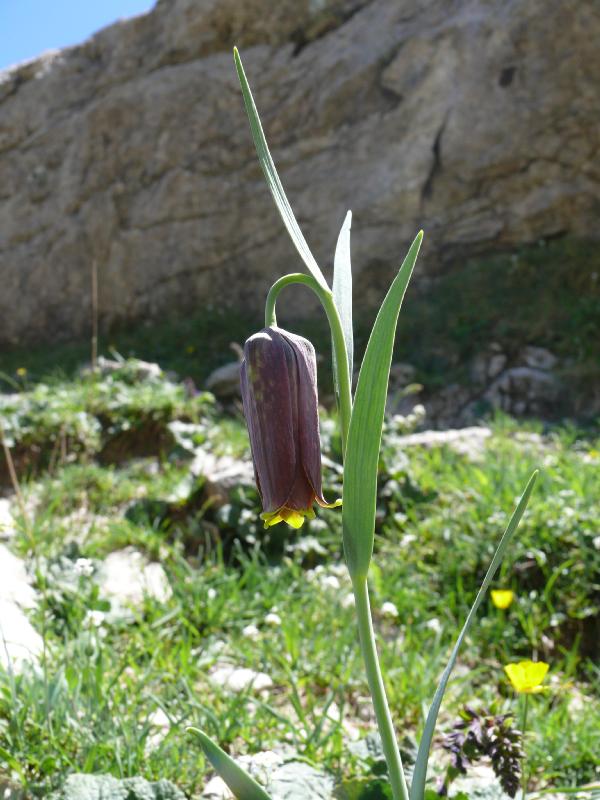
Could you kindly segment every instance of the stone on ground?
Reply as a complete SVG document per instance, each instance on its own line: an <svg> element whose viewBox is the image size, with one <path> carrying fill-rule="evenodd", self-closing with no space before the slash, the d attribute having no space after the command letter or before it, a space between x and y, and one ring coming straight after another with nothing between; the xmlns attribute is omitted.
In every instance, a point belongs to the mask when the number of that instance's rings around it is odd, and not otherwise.
<svg viewBox="0 0 600 800"><path fill-rule="evenodd" d="M175 786L167 780L162 780L155 782L150 782L140 777L119 780L109 775L74 774L69 776L61 789L50 796L50 800L185 800L185 795Z"/></svg>
<svg viewBox="0 0 600 800"><path fill-rule="evenodd" d="M27 664L36 664L43 649L43 641L40 635L36 632L23 611L17 604L0 598L0 665L7 671L21 672Z"/></svg>
<svg viewBox="0 0 600 800"><path fill-rule="evenodd" d="M0 545L0 666L20 673L27 663L36 664L43 647L43 641L29 621L24 610L33 608L36 603L36 593L32 587L23 561L16 556L4 545Z"/></svg>
<svg viewBox="0 0 600 800"><path fill-rule="evenodd" d="M224 689L234 693L238 693L250 690L257 691L262 691L270 688L274 685L270 676L264 673L255 671L248 668L241 668L226 664L219 664L217 663L210 672L209 678L212 683Z"/></svg>
<svg viewBox="0 0 600 800"><path fill-rule="evenodd" d="M99 574L100 594L113 602L113 612L117 612L130 606L141 606L146 595L163 603L171 597L172 591L165 572L161 565L157 563L149 563L141 553L131 546L109 554L100 568Z"/></svg>
<svg viewBox="0 0 600 800"><path fill-rule="evenodd" d="M214 370L208 377L205 384L207 389L212 392L218 399L231 399L241 395L240 384L240 361L230 362Z"/></svg>
<svg viewBox="0 0 600 800"><path fill-rule="evenodd" d="M14 520L11 513L11 504L9 498L0 498L0 539L11 539L15 532L15 527Z"/></svg>
<svg viewBox="0 0 600 800"><path fill-rule="evenodd" d="M509 800L508 795L504 793L491 767L484 765L477 765L470 768L467 776L458 778L451 784L450 795L451 798L462 792L468 796L469 800Z"/></svg>
<svg viewBox="0 0 600 800"><path fill-rule="evenodd" d="M427 431L398 437L397 442L401 448L420 446L428 448L446 446L458 453L474 461L482 456L487 438L491 436L490 428L482 426L473 426L460 429L451 429L443 431Z"/></svg>
<svg viewBox="0 0 600 800"><path fill-rule="evenodd" d="M273 800L332 800L334 784L333 778L322 771L305 763L272 751L266 751L249 756L243 756L236 760L249 774L263 786ZM234 797L220 777L215 777L208 782L202 795L203 800L230 800Z"/></svg>
<svg viewBox="0 0 600 800"><path fill-rule="evenodd" d="M35 606L36 600L36 594L31 585L30 579L24 562L10 551L5 545L0 545L0 599L16 603L23 608L31 608Z"/></svg>

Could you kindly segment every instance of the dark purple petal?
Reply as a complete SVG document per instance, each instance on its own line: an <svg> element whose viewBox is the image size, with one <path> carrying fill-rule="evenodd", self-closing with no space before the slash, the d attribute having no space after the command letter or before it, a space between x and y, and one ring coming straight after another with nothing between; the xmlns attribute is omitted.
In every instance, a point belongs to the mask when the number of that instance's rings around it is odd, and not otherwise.
<svg viewBox="0 0 600 800"><path fill-rule="evenodd" d="M298 432L298 373L296 360L292 348L277 329L266 328L248 339L244 348L245 361L242 367L241 382L243 405L249 432L253 461L265 512L274 511L285 505L295 485L299 463Z"/></svg>
<svg viewBox="0 0 600 800"><path fill-rule="evenodd" d="M257 484L263 503L265 525L275 524L283 519L295 527L301 525L303 516L313 516L312 507L315 501L324 506L328 505L322 495L320 445L315 351L311 343L304 338L275 327L268 327L249 338L245 345L241 376L241 385L244 410L248 427Z"/></svg>
<svg viewBox="0 0 600 800"><path fill-rule="evenodd" d="M287 508L299 511L303 511L312 508L315 498L315 492L304 471L300 467L297 471L294 483L287 499L283 505Z"/></svg>
<svg viewBox="0 0 600 800"><path fill-rule="evenodd" d="M322 494L322 482L321 447L319 429L316 359L314 348L310 342L302 337L286 332L284 334L292 347L296 358L299 378L298 406L299 410L299 438L300 456L303 468L319 503L326 503Z"/></svg>

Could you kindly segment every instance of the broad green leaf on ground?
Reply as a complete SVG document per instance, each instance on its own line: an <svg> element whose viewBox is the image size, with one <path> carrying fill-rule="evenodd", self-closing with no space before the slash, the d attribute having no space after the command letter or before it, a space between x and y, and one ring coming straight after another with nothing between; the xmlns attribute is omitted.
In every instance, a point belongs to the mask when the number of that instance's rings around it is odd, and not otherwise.
<svg viewBox="0 0 600 800"><path fill-rule="evenodd" d="M352 283L350 245L350 236L352 212L348 211L339 234L335 252L332 288L334 299L340 318L343 330L347 353L350 384L352 383L353 365L353 334L352 311ZM336 389L338 385L337 374L337 366L334 353L334 366Z"/></svg>
<svg viewBox="0 0 600 800"><path fill-rule="evenodd" d="M228 755L203 732L199 729L192 727L188 729L199 741L206 756L219 775L239 800L272 800L261 786L249 775Z"/></svg>
<svg viewBox="0 0 600 800"><path fill-rule="evenodd" d="M309 271L323 287L328 288L326 280L322 272L314 258L297 222L282 185L269 150L258 113L243 67L238 50L234 47L234 59L250 124L252 135L260 162L268 185L280 214L291 238L305 264Z"/></svg>
<svg viewBox="0 0 600 800"><path fill-rule="evenodd" d="M420 744L413 775L410 796L411 800L423 800L429 754L439 710L448 681L457 659L459 650L473 622L477 611L501 562L510 541L525 511L538 474L536 470L530 478L517 506L501 539L480 588L455 645L447 665L443 673L428 714Z"/></svg>
<svg viewBox="0 0 600 800"><path fill-rule="evenodd" d="M412 244L406 257L381 306L370 337L360 371L349 431L344 472L343 505L343 538L345 555L352 578L366 578L373 548L376 504L378 464L388 384L397 320L402 302L421 244L423 233L419 232Z"/></svg>

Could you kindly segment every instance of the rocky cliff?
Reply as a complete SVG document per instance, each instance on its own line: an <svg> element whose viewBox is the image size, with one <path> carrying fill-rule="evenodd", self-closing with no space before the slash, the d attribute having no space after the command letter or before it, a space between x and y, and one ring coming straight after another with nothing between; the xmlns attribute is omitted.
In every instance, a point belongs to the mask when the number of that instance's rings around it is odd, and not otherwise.
<svg viewBox="0 0 600 800"><path fill-rule="evenodd" d="M600 6L592 0L403 0L160 0L152 12L105 29L80 46L49 54L0 74L0 343L81 334L89 329L90 263L98 265L100 317L104 324L218 303L258 304L270 282L282 272L301 267L274 208L255 157L230 51L235 42L240 48L268 138L286 190L314 254L327 270L346 209L354 210L353 255L358 299L368 303L388 280L417 229L423 226L427 236L421 275L434 274L455 257L513 247L557 234L597 235L600 174L599 150Z"/></svg>

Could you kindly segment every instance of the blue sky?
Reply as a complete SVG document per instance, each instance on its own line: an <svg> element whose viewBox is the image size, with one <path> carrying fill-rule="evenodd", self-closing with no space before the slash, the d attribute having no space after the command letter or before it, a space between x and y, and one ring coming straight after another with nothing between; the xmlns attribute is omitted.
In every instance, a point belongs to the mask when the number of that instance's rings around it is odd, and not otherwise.
<svg viewBox="0 0 600 800"><path fill-rule="evenodd" d="M79 43L101 28L123 17L133 16L147 11L155 4L153 0L0 0L0 68L37 56L44 51Z"/></svg>

